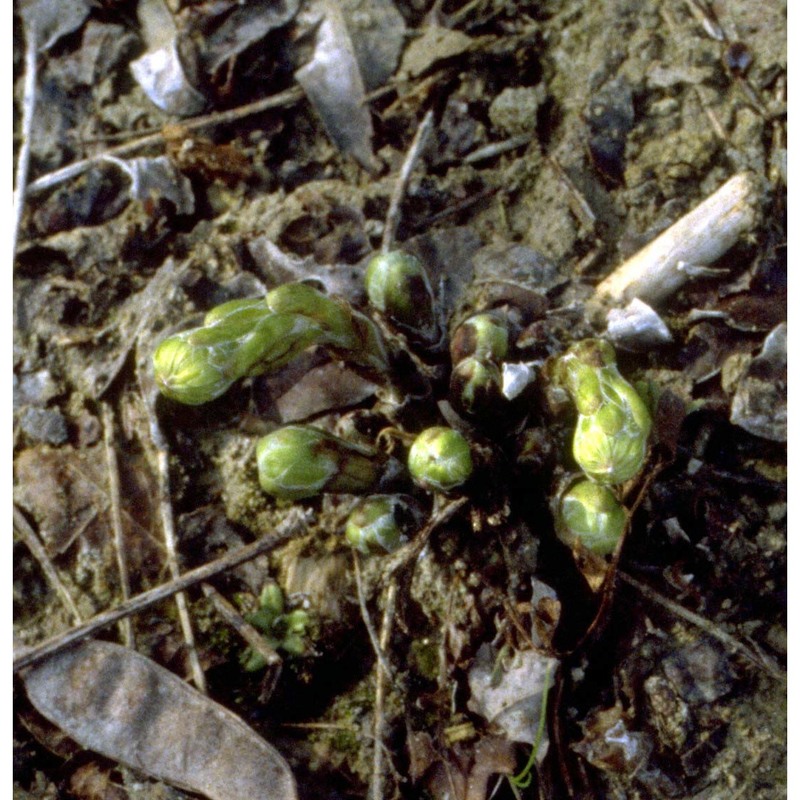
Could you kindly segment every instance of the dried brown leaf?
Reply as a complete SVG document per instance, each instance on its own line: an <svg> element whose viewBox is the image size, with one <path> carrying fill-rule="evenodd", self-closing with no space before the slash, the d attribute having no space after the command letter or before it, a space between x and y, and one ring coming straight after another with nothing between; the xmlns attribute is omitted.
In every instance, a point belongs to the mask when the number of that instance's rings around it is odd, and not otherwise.
<svg viewBox="0 0 800 800"><path fill-rule="evenodd" d="M133 651L111 643L87 641L27 670L23 676L29 698L38 711L86 748L183 789L198 792L214 800L290 800L297 797L295 783L290 768L279 753L228 710L204 696L149 659Z"/></svg>

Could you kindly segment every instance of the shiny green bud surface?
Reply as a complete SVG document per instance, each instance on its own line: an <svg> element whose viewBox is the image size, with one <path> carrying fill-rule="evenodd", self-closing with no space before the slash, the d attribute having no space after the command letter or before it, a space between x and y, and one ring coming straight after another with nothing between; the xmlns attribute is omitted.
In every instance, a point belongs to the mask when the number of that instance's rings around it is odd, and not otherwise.
<svg viewBox="0 0 800 800"><path fill-rule="evenodd" d="M213 346L195 342L193 338L195 331L186 331L167 338L158 345L153 356L155 379L160 391L169 398L189 405L197 405L209 402L219 397L226 392L238 376L227 371L226 357L220 355Z"/></svg>
<svg viewBox="0 0 800 800"><path fill-rule="evenodd" d="M245 311L260 312L269 311L264 297L238 299L229 301L216 306L208 311L203 321L203 326L208 326L224 320L233 315L237 315Z"/></svg>
<svg viewBox="0 0 800 800"><path fill-rule="evenodd" d="M351 308L344 300L331 297L304 283L290 283L278 287L268 293L266 300L270 309L275 312L299 315L315 322L323 331L318 343L330 346L341 357L354 363L380 371L388 369L388 359L380 333L372 320Z"/></svg>
<svg viewBox="0 0 800 800"><path fill-rule="evenodd" d="M558 362L554 375L568 390L579 412L573 440L573 456L587 476L600 483L618 484L635 477L644 463L652 421L647 407L635 390L622 376L616 366L613 348L602 340L590 339L573 345Z"/></svg>
<svg viewBox="0 0 800 800"><path fill-rule="evenodd" d="M296 358L309 347L324 338L324 332L315 321L298 315L277 313L271 313L259 321L252 330L241 339L231 364L241 377L276 371Z"/></svg>
<svg viewBox="0 0 800 800"><path fill-rule="evenodd" d="M428 274L418 259L399 250L374 256L367 265L365 276L365 287L370 304L411 336L429 344L435 343L440 338L436 318L433 292Z"/></svg>
<svg viewBox="0 0 800 800"><path fill-rule="evenodd" d="M508 355L508 330L503 320L499 318L496 314L482 313L469 318L459 325L453 336L450 349L452 362L456 364L468 357L474 357L486 361L492 361L499 364Z"/></svg>
<svg viewBox="0 0 800 800"><path fill-rule="evenodd" d="M561 498L559 513L558 536L571 547L577 540L588 550L598 555L608 555L614 551L625 529L627 521L627 513L609 489L591 481L583 480L573 485Z"/></svg>
<svg viewBox="0 0 800 800"><path fill-rule="evenodd" d="M238 378L278 369L302 353L306 348L322 339L325 335L319 325L311 319L293 314L272 312L267 309L244 308L214 323L195 330L192 336L192 342L210 347L216 352L219 363L224 363L226 373Z"/></svg>
<svg viewBox="0 0 800 800"><path fill-rule="evenodd" d="M409 452L408 465L412 478L426 489L447 492L452 490L466 482L472 474L473 464L470 447L466 439L456 430L445 427L432 427L422 432L415 440Z"/></svg>
<svg viewBox="0 0 800 800"><path fill-rule="evenodd" d="M345 528L345 536L349 544L364 554L381 553L391 553L407 542L407 534L418 520L411 507L400 498L392 495L376 495L365 499L349 516Z"/></svg>
<svg viewBox="0 0 800 800"><path fill-rule="evenodd" d="M624 429L615 434L607 434L598 420L597 415L587 416L580 415L573 438L573 454L577 463L587 476L600 483L609 484L620 484L634 477L642 467L647 451L647 438L639 427L633 426L630 430Z"/></svg>
<svg viewBox="0 0 800 800"><path fill-rule="evenodd" d="M307 284L301 283L290 283L279 286L268 293L266 299L268 307L274 312L302 315L316 321L327 334L326 342L348 349L358 348L359 343L358 338L353 328L351 308L346 302L329 296Z"/></svg>
<svg viewBox="0 0 800 800"><path fill-rule="evenodd" d="M291 425L279 429L261 438L256 446L259 480L262 490L279 499L298 500L314 496L323 492L338 493L364 493L373 488L380 476L380 464L375 454L324 431L306 425Z"/></svg>
<svg viewBox="0 0 800 800"><path fill-rule="evenodd" d="M488 417L493 411L497 414L505 400L502 391L502 374L500 368L495 363L474 357L462 359L452 370L450 383L450 399L457 410L468 417Z"/></svg>

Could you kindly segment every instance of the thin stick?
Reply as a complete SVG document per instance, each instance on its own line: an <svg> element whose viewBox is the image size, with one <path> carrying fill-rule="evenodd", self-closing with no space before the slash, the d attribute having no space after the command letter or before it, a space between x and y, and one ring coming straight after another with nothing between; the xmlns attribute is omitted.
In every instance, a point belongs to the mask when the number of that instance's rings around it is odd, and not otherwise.
<svg viewBox="0 0 800 800"><path fill-rule="evenodd" d="M432 108L425 115L416 132L395 184L386 218L382 240L381 250L384 254L392 249L396 232L400 218L400 206L405 195L412 172L419 157L428 134L432 126L433 116Z"/></svg>
<svg viewBox="0 0 800 800"><path fill-rule="evenodd" d="M706 267L716 261L742 237L753 230L758 218L759 187L754 176L749 173L740 173L732 178L694 209L681 218L649 244L615 270L596 287L595 297L597 301L608 300L626 303L636 297L652 306L659 304L678 291L699 267Z"/></svg>
<svg viewBox="0 0 800 800"><path fill-rule="evenodd" d="M353 556L354 572L358 602L363 622L367 631L374 651L377 659L383 671L391 678L393 674L391 667L386 660L376 632L372 623L366 603L360 566L359 557L357 551L353 549Z"/></svg>
<svg viewBox="0 0 800 800"><path fill-rule="evenodd" d="M167 553L167 563L173 580L179 579L180 574L177 552L177 541L175 533L174 519L170 496L168 452L161 446L157 452L157 465L159 477L159 501L162 530ZM181 627L189 658L194 683L202 693L207 694L205 677L199 659L186 594L180 591L175 597Z"/></svg>
<svg viewBox="0 0 800 800"><path fill-rule="evenodd" d="M388 581L395 573L408 564L415 560L427 543L433 531L440 525L447 521L461 508L467 503L468 497L459 497L448 501L441 505L435 506L431 517L425 527L415 535L413 539L386 558L383 562L382 579ZM436 496L438 500L442 496Z"/></svg>
<svg viewBox="0 0 800 800"><path fill-rule="evenodd" d="M122 523L118 464L114 442L114 424L113 413L108 403L102 402L101 407L104 432L104 443L106 459L110 500L112 529L122 597L124 601L130 599L130 582L127 562L125 556L125 547ZM135 647L132 623L130 618L124 618L120 623L120 628L124 644L131 649Z"/></svg>
<svg viewBox="0 0 800 800"><path fill-rule="evenodd" d="M489 159L518 148L531 142L535 137L536 133L527 133L511 137L499 142L495 142L481 147L471 152L462 159L462 162L466 164L477 163L483 160Z"/></svg>
<svg viewBox="0 0 800 800"><path fill-rule="evenodd" d="M93 165L110 156L117 157L125 157L151 146L164 144L164 134L159 131L136 139L71 164L40 177L29 185L28 191L30 195L43 191L81 174ZM272 108L285 107L298 102L305 96L300 86L295 86L283 92L222 113L214 113L189 120L180 124L186 131L193 131L216 125L227 124Z"/></svg>
<svg viewBox="0 0 800 800"><path fill-rule="evenodd" d="M83 624L50 638L39 644L26 649L14 656L13 667L14 673L41 660L65 649L73 644L126 617L142 611L221 573L253 559L277 546L297 532L293 523L273 534L229 553L212 562L185 573L179 578L142 593L112 609L97 615Z"/></svg>
<svg viewBox="0 0 800 800"><path fill-rule="evenodd" d="M770 658L765 653L757 652L712 622L669 599L647 585L642 583L623 571L618 569L617 574L621 579L641 593L644 597L661 606L672 614L694 625L715 638L734 651L738 652L758 667L775 679L786 682L786 673Z"/></svg>
<svg viewBox="0 0 800 800"><path fill-rule="evenodd" d="M72 616L76 623L82 622L83 618L68 590L61 580L52 562L37 535L18 508L14 505L13 514L13 522L14 528L42 568L49 582L56 592L62 603Z"/></svg>
<svg viewBox="0 0 800 800"><path fill-rule="evenodd" d="M228 624L265 660L266 664L272 667L279 667L283 664L281 657L269 644L257 629L246 621L231 603L208 583L202 583L202 589L205 595L210 599L216 610L224 620Z"/></svg>
<svg viewBox="0 0 800 800"><path fill-rule="evenodd" d="M383 800L383 780L384 776L383 759L383 753L384 749L383 738L385 724L384 711L384 704L386 692L386 679L392 675L388 670L382 669L376 667L373 733L373 760L370 793L371 800ZM388 646L392 630L396 605L397 585L395 580L391 579L386 589L385 595L384 612L382 620L380 638L378 645L382 658Z"/></svg>
<svg viewBox="0 0 800 800"><path fill-rule="evenodd" d="M595 225L597 218L585 197L578 189L561 164L555 157L546 156L546 163L548 163L556 174L559 180L568 191L568 201L573 212L583 226L590 229Z"/></svg>
<svg viewBox="0 0 800 800"><path fill-rule="evenodd" d="M12 259L16 253L19 231L21 224L25 203L27 180L30 159L32 130L36 100L37 56L37 38L35 26L31 24L26 26L25 74L23 96L23 113L21 131L21 143L18 157L13 200L14 208L14 216L12 234Z"/></svg>

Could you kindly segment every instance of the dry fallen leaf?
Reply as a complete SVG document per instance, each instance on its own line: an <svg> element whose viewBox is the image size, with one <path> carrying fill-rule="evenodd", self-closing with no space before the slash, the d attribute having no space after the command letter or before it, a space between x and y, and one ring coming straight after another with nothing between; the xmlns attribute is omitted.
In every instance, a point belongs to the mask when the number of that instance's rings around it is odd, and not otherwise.
<svg viewBox="0 0 800 800"><path fill-rule="evenodd" d="M38 711L84 747L178 787L203 794L212 800L291 800L297 796L293 774L280 754L231 712L190 687L179 678L142 655L113 643L86 641L29 669L22 675L29 698Z"/></svg>
<svg viewBox="0 0 800 800"><path fill-rule="evenodd" d="M490 645L484 644L479 650L468 675L471 696L467 707L498 727L510 741L527 743L533 745L537 740L537 732L541 715L547 713L544 697L554 679L554 673L559 661L534 650L520 651L515 653L508 664L498 663L498 654ZM538 759L543 758L548 746L547 737L543 735L539 745Z"/></svg>

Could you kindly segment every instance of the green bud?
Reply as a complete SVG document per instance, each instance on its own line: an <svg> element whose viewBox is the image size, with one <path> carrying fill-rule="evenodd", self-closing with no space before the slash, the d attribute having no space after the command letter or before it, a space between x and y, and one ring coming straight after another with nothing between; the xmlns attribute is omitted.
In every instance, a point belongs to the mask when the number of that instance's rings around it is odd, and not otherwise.
<svg viewBox="0 0 800 800"><path fill-rule="evenodd" d="M352 322L352 310L346 302L337 298L333 298L307 284L301 283L290 283L279 286L268 293L266 299L268 307L274 312L297 314L314 319L327 334L326 342L347 349L355 349L359 344Z"/></svg>
<svg viewBox="0 0 800 800"><path fill-rule="evenodd" d="M600 483L617 484L633 478L642 467L647 451L647 443L652 423L647 407L631 385L622 377L615 364L613 347L604 341L591 339L573 345L557 363L553 376L566 387L575 402L579 415L573 440L573 454L578 464L587 476Z"/></svg>
<svg viewBox="0 0 800 800"><path fill-rule="evenodd" d="M496 314L482 313L469 318L459 325L452 338L450 349L452 363L457 364L465 358L472 356L485 361L491 361L499 364L508 354L508 328Z"/></svg>
<svg viewBox="0 0 800 800"><path fill-rule="evenodd" d="M420 523L421 519L419 512L410 502L399 496L387 495L374 495L361 502L348 517L345 529L345 536L349 544L364 554L379 553L391 553L407 541L407 534Z"/></svg>
<svg viewBox="0 0 800 800"><path fill-rule="evenodd" d="M271 313L258 322L254 329L242 339L236 353L234 366L242 376L247 376L276 371L296 358L309 347L324 338L324 333L316 322L308 318L293 314Z"/></svg>
<svg viewBox="0 0 800 800"><path fill-rule="evenodd" d="M299 315L309 318L319 325L324 333L319 340L321 344L328 345L345 359L382 372L388 370L388 360L381 336L376 326L369 318L353 309L344 300L330 297L306 284L299 283L281 285L267 294L267 304L272 311Z"/></svg>
<svg viewBox="0 0 800 800"><path fill-rule="evenodd" d="M338 493L363 493L373 488L380 478L380 463L374 453L316 428L302 425L289 425L259 439L256 448L260 486L268 493L279 499L296 500L311 497L323 492Z"/></svg>
<svg viewBox="0 0 800 800"><path fill-rule="evenodd" d="M314 320L294 314L275 313L263 308L243 308L212 324L198 329L193 333L192 342L213 348L220 363L224 361L226 373L238 378L276 370L295 358L312 344L324 338L324 332Z"/></svg>
<svg viewBox="0 0 800 800"><path fill-rule="evenodd" d="M617 433L609 435L598 420L599 414L588 416L579 416L573 440L573 454L577 463L587 476L600 483L609 484L620 484L634 477L643 465L647 450L647 435L637 426L625 427Z"/></svg>
<svg viewBox="0 0 800 800"><path fill-rule="evenodd" d="M488 417L493 410L496 414L505 400L502 391L502 374L500 369L495 363L470 356L460 361L453 369L450 382L450 398L457 410L469 417Z"/></svg>
<svg viewBox="0 0 800 800"><path fill-rule="evenodd" d="M436 319L434 295L427 272L417 258L399 250L374 256L367 265L365 276L365 287L370 304L411 337L428 344L434 344L439 338L439 331Z"/></svg>
<svg viewBox="0 0 800 800"><path fill-rule="evenodd" d="M209 402L221 396L232 384L238 376L228 371L225 356L221 357L214 347L194 341L195 331L186 331L167 338L160 343L154 352L153 361L156 382L161 392L171 399L190 405L197 405Z"/></svg>
<svg viewBox="0 0 800 800"><path fill-rule="evenodd" d="M415 440L409 452L408 465L412 478L428 490L447 492L465 483L472 474L473 464L469 445L465 438L457 431L446 427L432 427L422 432Z"/></svg>
<svg viewBox="0 0 800 800"><path fill-rule="evenodd" d="M614 551L625 529L627 522L627 513L610 490L591 481L583 480L573 485L561 498L557 528L559 537L571 547L577 540L588 550L598 555L608 555Z"/></svg>
<svg viewBox="0 0 800 800"><path fill-rule="evenodd" d="M231 315L237 315L242 312L251 310L255 312L262 312L269 311L264 297L257 297L253 298L248 298L232 300L214 307L214 308L207 312L203 322L203 326L208 326L224 320Z"/></svg>
<svg viewBox="0 0 800 800"><path fill-rule="evenodd" d="M312 617L307 611L300 609L285 612L285 603L283 593L278 585L271 581L264 585L260 598L260 608L255 612L245 616L246 621L258 629L273 648L282 650L291 655L303 655L306 651L309 628L312 624ZM241 661L246 671L258 671L266 665L264 658L258 653L249 648L243 654Z"/></svg>

